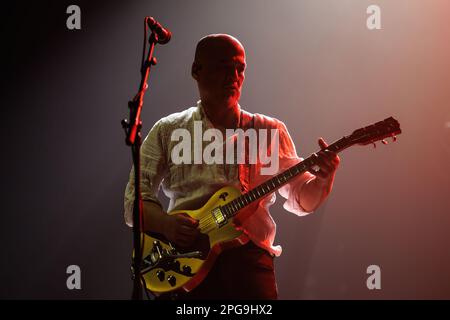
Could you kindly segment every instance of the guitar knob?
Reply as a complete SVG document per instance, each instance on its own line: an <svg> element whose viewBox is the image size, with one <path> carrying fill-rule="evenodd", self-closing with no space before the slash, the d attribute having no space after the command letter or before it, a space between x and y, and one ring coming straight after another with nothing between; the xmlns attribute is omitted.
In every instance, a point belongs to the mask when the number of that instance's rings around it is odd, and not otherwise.
<svg viewBox="0 0 450 320"><path fill-rule="evenodd" d="M176 280L175 276L171 275L169 276L168 276L167 280L171 286L175 286L176 284Z"/></svg>
<svg viewBox="0 0 450 320"><path fill-rule="evenodd" d="M190 274L192 270L190 266L186 265L184 265L183 268L183 272L187 274Z"/></svg>
<svg viewBox="0 0 450 320"><path fill-rule="evenodd" d="M158 270L156 274L159 280L162 281L164 280L165 276L165 272L161 270Z"/></svg>

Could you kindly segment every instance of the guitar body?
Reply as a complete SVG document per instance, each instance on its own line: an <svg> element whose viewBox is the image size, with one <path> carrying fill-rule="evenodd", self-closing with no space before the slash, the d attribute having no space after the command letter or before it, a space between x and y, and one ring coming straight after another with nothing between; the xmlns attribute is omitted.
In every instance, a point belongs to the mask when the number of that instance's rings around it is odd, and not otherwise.
<svg viewBox="0 0 450 320"><path fill-rule="evenodd" d="M206 276L212 267L218 255L225 249L240 246L250 241L242 231L238 231L233 224L233 219L222 221L222 214L219 209L224 205L241 196L240 190L232 187L224 187L215 193L202 208L195 210L180 210L169 212L170 215L184 213L199 221L199 227L201 234L197 241L190 248L175 248L162 236L158 234L144 234L143 260L153 262L150 267L142 266L142 275L148 290L156 294L166 293L181 290L189 291L196 287ZM194 252L201 252L196 257L164 258L164 253L188 254ZM159 257L157 264L154 257Z"/></svg>

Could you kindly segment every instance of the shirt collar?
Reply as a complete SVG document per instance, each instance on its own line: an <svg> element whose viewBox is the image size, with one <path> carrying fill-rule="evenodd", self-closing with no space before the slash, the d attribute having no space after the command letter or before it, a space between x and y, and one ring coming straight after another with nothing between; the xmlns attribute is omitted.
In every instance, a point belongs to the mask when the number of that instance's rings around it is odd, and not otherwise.
<svg viewBox="0 0 450 320"><path fill-rule="evenodd" d="M213 124L212 123L207 116L207 115L201 102L201 100L199 100L198 102L197 100L197 105L199 118L204 124L206 128L214 128Z"/></svg>
<svg viewBox="0 0 450 320"><path fill-rule="evenodd" d="M201 100L198 100L197 103L197 107L199 118L199 120L203 121L203 122L207 128L214 128L213 124L207 116L207 115L201 102ZM242 118L242 113L243 111L240 105L239 104L240 114L239 124L241 124Z"/></svg>

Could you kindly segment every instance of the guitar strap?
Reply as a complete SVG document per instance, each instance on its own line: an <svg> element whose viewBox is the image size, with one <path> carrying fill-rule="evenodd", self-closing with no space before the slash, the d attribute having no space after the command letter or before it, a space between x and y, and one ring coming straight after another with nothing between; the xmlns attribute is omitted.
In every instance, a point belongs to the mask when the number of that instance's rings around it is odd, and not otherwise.
<svg viewBox="0 0 450 320"><path fill-rule="evenodd" d="M238 164L239 179L241 187L241 193L244 194L250 190L251 172L251 165L249 162L249 143L248 139L245 139L245 164ZM255 128L255 115L241 110L241 121L240 128L244 130L244 131L250 128ZM254 213L252 210L244 210L234 217L234 222L235 226L239 229L243 222L250 216Z"/></svg>
<svg viewBox="0 0 450 320"><path fill-rule="evenodd" d="M239 179L241 186L241 192L244 193L250 190L250 181L251 165L249 162L249 143L247 137L245 140L245 164L238 164ZM255 115L242 110L241 109L240 120L240 128L244 130L244 132L250 128L255 128Z"/></svg>

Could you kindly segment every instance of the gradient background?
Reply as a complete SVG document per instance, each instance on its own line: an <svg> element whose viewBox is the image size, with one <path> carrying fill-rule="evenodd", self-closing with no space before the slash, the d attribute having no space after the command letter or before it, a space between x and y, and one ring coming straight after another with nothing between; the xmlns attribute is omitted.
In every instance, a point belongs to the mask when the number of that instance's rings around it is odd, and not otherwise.
<svg viewBox="0 0 450 320"><path fill-rule="evenodd" d="M241 104L247 110L277 117L286 123L301 155L305 157L317 150L317 137L322 136L330 143L360 127L393 116L400 121L403 133L395 144L352 148L344 151L332 194L326 203L312 215L300 219L283 211L280 200L273 208L272 214L278 225L276 243L283 245L284 253L276 261L280 299L450 299L450 175L450 3L446 0L328 0L166 1L118 1L41 1L28 4L2 4L1 34L2 48L2 126L2 181L0 298L129 299L131 291L130 268L132 234L123 221L123 194L131 164L129 150L125 145L120 120L128 116L127 101L136 93L140 79L139 68L142 46L144 16L152 15L173 32L169 45L157 46L155 53L159 63L152 71L143 113L144 133L161 117L194 105L198 98L195 81L190 77L190 67L197 40L208 33L229 33L239 38L246 48L248 66ZM66 267L73 263L82 268L82 290L69 291L66 287ZM71 3L81 6L82 30L69 32L66 27L66 9ZM366 9L371 3L381 6L382 30L369 31L366 27ZM381 267L381 290L368 290L366 268L373 263Z"/></svg>

